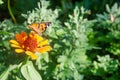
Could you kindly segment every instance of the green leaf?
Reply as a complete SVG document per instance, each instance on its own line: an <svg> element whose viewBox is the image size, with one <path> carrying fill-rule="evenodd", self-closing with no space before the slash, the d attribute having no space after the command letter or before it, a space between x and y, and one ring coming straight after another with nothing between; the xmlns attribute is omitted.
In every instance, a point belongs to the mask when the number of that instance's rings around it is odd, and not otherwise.
<svg viewBox="0 0 120 80"><path fill-rule="evenodd" d="M21 68L21 72L25 79L28 80L42 80L41 76L40 75L36 70L34 67L32 62L30 61L28 62L26 63L28 64L23 65Z"/></svg>
<svg viewBox="0 0 120 80"><path fill-rule="evenodd" d="M0 76L0 80L7 80L8 76L10 71L9 68L5 70Z"/></svg>
<svg viewBox="0 0 120 80"><path fill-rule="evenodd" d="M0 31L0 35L5 34L6 35L10 35L9 32L1 30Z"/></svg>
<svg viewBox="0 0 120 80"><path fill-rule="evenodd" d="M10 49L10 46L8 45L10 45L9 42L10 41L3 41L4 46L8 49Z"/></svg>
<svg viewBox="0 0 120 80"><path fill-rule="evenodd" d="M48 62L49 62L49 57L48 53L45 53L42 55L45 61Z"/></svg>
<svg viewBox="0 0 120 80"><path fill-rule="evenodd" d="M66 32L65 33L64 29L60 29L56 31L56 34L60 36L60 35L64 35Z"/></svg>
<svg viewBox="0 0 120 80"><path fill-rule="evenodd" d="M21 72L25 79L30 80L31 80L30 77L29 72L27 70L27 65L25 65L21 67Z"/></svg>
<svg viewBox="0 0 120 80"><path fill-rule="evenodd" d="M106 4L106 9L109 13L111 11L108 4L107 6Z"/></svg>

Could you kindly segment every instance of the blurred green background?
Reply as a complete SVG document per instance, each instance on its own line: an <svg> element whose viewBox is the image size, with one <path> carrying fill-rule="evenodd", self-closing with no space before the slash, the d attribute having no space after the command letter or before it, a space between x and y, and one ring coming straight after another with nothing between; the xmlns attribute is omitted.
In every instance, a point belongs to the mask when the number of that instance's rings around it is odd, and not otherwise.
<svg viewBox="0 0 120 80"><path fill-rule="evenodd" d="M60 16L62 16L61 20L63 20L64 21L67 16L67 14L73 13L72 12L72 11L76 5L79 6L84 6L85 9L87 9L91 10L92 13L95 13L93 14L91 14L88 18L91 19L95 18L96 14L95 16L96 13L102 13L105 9L106 4L109 4L107 5L111 6L115 3L119 3L119 0L58 0L60 1L56 0L49 0L50 2L50 6L47 8L50 8L54 10L54 9L59 8L57 9L62 9L61 14L60 12ZM28 10L29 11L30 11L37 7L38 7L37 2L41 1L39 0L25 0L27 1L21 0L10 0L10 3L11 9L18 23L22 23L25 19L21 16L21 13L26 14ZM12 18L11 17L8 10L8 0L0 0L4 3L0 5L0 21L2 21L7 18L8 19Z"/></svg>

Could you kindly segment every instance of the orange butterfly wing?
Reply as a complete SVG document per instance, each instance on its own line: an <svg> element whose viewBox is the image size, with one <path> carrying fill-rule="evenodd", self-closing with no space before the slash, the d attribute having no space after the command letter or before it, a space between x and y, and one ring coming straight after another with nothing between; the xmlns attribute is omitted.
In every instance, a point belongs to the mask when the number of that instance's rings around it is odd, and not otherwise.
<svg viewBox="0 0 120 80"><path fill-rule="evenodd" d="M50 22L45 22L41 23L34 23L29 26L29 28L31 28L35 33L40 34L45 30L46 30L46 28L52 23Z"/></svg>
<svg viewBox="0 0 120 80"><path fill-rule="evenodd" d="M28 27L34 31L36 33L40 33L39 29L38 31L39 25L39 23L34 23L28 26Z"/></svg>

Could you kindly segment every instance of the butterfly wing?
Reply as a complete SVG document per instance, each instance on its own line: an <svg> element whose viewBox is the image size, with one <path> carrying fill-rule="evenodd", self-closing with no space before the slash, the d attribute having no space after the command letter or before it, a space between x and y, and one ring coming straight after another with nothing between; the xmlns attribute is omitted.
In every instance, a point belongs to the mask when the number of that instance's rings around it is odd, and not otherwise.
<svg viewBox="0 0 120 80"><path fill-rule="evenodd" d="M45 31L47 27L52 23L50 22L44 22L40 23L34 23L29 26L29 28L31 28L35 33L40 34L44 31Z"/></svg>
<svg viewBox="0 0 120 80"><path fill-rule="evenodd" d="M42 22L44 23L40 23L40 32L42 32L46 30L46 28L50 26L51 22Z"/></svg>
<svg viewBox="0 0 120 80"><path fill-rule="evenodd" d="M39 29L40 25L39 23L34 23L28 26L28 27L34 31L36 33L40 33Z"/></svg>

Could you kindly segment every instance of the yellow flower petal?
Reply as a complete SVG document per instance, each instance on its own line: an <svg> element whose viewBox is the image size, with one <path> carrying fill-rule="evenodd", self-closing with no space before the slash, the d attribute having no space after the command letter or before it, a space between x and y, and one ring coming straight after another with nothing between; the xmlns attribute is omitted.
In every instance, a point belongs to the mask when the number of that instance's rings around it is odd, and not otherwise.
<svg viewBox="0 0 120 80"><path fill-rule="evenodd" d="M42 37L38 35L36 35L36 38L38 43L43 40L43 37Z"/></svg>
<svg viewBox="0 0 120 80"><path fill-rule="evenodd" d="M34 61L35 60L38 58L35 54L32 54L31 57Z"/></svg>
<svg viewBox="0 0 120 80"><path fill-rule="evenodd" d="M25 53L30 56L30 55L34 54L30 51L26 51Z"/></svg>
<svg viewBox="0 0 120 80"><path fill-rule="evenodd" d="M43 53L51 50L51 46L45 46L41 48L39 48L35 51L41 52L39 53Z"/></svg>
<svg viewBox="0 0 120 80"><path fill-rule="evenodd" d="M15 44L11 44L11 47L20 48L22 48L20 46Z"/></svg>
<svg viewBox="0 0 120 80"><path fill-rule="evenodd" d="M17 53L21 53L25 51L22 49L15 49L16 54Z"/></svg>
<svg viewBox="0 0 120 80"><path fill-rule="evenodd" d="M45 40L41 42L38 44L38 47L48 44L48 40Z"/></svg>
<svg viewBox="0 0 120 80"><path fill-rule="evenodd" d="M15 40L10 40L9 42L14 44L19 45L19 43Z"/></svg>
<svg viewBox="0 0 120 80"><path fill-rule="evenodd" d="M36 60L38 57L33 53L29 51L26 51L25 53L30 56L33 60Z"/></svg>

